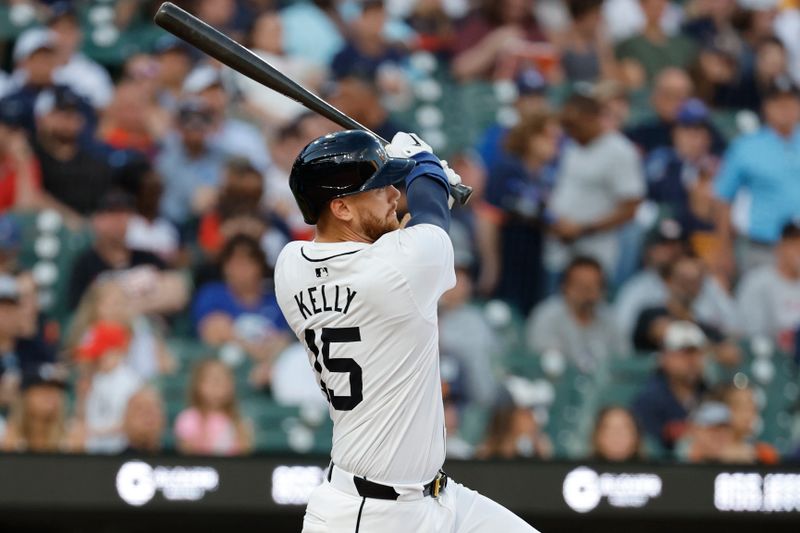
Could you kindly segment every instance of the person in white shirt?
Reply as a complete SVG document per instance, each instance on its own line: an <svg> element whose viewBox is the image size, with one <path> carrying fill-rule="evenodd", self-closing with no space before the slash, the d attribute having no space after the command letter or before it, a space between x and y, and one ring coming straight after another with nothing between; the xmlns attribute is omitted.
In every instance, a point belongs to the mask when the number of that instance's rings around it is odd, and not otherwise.
<svg viewBox="0 0 800 533"><path fill-rule="evenodd" d="M414 532L535 532L525 521L489 499L451 480L441 470L446 451L444 416L439 359L437 305L440 296L455 284L453 247L447 232L450 223L449 200L451 185L460 183L460 177L433 155L430 147L413 134L398 133L386 149L374 135L361 131L343 131L321 137L302 149L293 168L289 183L307 223L316 225L315 241L293 241L280 253L275 270L276 297L289 325L305 347L333 421L332 462L321 485L311 493L304 520L303 533ZM410 217L399 223L397 213L400 192L392 184L405 180Z"/></svg>
<svg viewBox="0 0 800 533"><path fill-rule="evenodd" d="M800 324L800 222L794 221L786 224L782 231L780 240L774 250L775 261L747 272L740 282L737 294L737 301L745 332L749 336L764 336L771 339L783 350L793 350L795 334Z"/></svg>
<svg viewBox="0 0 800 533"><path fill-rule="evenodd" d="M71 4L64 2L57 3L48 21L48 26L53 33L57 43L56 52L60 65L53 74L55 83L69 86L76 93L85 98L97 109L102 109L108 106L113 96L114 87L110 76L106 69L79 51L83 36L77 14Z"/></svg>
<svg viewBox="0 0 800 533"><path fill-rule="evenodd" d="M125 449L127 442L123 428L123 423L128 400L142 386L142 381L138 374L126 364L127 351L130 343L130 333L127 328L118 323L110 322L98 322L95 326L88 330L76 352L77 360L93 370L89 390L86 397L85 416L86 435L85 450L89 453L118 453Z"/></svg>

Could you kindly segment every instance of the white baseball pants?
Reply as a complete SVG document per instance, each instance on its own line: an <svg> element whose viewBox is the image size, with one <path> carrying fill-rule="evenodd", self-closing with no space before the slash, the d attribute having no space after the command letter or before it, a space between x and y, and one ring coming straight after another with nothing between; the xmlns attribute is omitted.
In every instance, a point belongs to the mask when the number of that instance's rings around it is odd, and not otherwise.
<svg viewBox="0 0 800 533"><path fill-rule="evenodd" d="M326 480L312 492L305 514L302 533L535 533L539 532L501 505L450 479L438 498L424 497L421 492L404 491L398 500L386 500L361 497L352 481L340 476L332 483Z"/></svg>

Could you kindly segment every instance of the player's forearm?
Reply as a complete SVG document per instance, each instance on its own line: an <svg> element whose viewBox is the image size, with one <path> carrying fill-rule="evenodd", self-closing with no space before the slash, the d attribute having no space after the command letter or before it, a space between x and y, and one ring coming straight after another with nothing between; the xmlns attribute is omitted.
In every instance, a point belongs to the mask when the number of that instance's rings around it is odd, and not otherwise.
<svg viewBox="0 0 800 533"><path fill-rule="evenodd" d="M412 218L406 227L424 223L433 224L448 232L450 223L449 190L449 184L446 176L436 157L428 153L423 153L413 157L417 162L417 166L406 180L406 191L409 210Z"/></svg>

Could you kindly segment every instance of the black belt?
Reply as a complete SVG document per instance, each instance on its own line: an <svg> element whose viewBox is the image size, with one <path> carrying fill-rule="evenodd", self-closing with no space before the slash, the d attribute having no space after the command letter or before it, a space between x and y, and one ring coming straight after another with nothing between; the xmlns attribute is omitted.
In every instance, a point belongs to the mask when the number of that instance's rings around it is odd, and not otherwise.
<svg viewBox="0 0 800 533"><path fill-rule="evenodd" d="M386 500L397 500L399 495L392 486L384 485L353 475L353 481L359 495L365 498L381 499ZM448 477L444 471L440 469L433 481L423 486L423 496L430 496L436 498L441 494L441 491L447 486ZM328 481L331 480L333 462L328 473Z"/></svg>

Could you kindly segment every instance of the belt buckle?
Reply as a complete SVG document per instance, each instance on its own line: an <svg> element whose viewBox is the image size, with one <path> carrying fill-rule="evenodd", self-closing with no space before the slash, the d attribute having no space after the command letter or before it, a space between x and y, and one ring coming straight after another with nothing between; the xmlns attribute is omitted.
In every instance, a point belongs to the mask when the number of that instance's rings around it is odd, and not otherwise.
<svg viewBox="0 0 800 533"><path fill-rule="evenodd" d="M432 493L433 498L438 498L444 486L442 483L443 480L446 479L443 472L438 472L433 482Z"/></svg>

